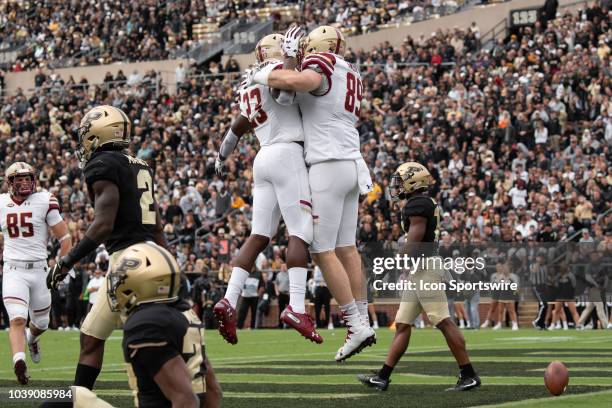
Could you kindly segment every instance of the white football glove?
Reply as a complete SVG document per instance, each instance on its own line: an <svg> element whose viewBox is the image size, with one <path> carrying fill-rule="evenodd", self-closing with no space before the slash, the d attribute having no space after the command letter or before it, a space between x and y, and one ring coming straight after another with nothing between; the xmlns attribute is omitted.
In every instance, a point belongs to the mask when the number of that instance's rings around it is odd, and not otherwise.
<svg viewBox="0 0 612 408"><path fill-rule="evenodd" d="M304 31L297 25L292 25L287 31L284 35L284 39L281 45L282 51L284 56L288 58L296 58L298 54L300 47L300 41L304 35Z"/></svg>
<svg viewBox="0 0 612 408"><path fill-rule="evenodd" d="M251 86L253 82L253 78L254 70L255 69L247 68L242 76L242 80L238 88L239 90L243 90Z"/></svg>
<svg viewBox="0 0 612 408"><path fill-rule="evenodd" d="M257 64L249 74L251 79L252 83L268 86L268 78L270 74L274 69L275 65L273 64L263 62L263 64Z"/></svg>
<svg viewBox="0 0 612 408"><path fill-rule="evenodd" d="M223 160L222 161L219 155L217 155L215 162L215 173L219 176L221 177L224 176L225 172L225 164Z"/></svg>

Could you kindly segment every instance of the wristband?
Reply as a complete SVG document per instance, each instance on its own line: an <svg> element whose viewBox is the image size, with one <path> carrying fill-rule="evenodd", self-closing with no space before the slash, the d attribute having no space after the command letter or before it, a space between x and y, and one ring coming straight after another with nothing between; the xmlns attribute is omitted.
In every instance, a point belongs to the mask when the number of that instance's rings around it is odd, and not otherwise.
<svg viewBox="0 0 612 408"><path fill-rule="evenodd" d="M67 269L71 269L75 263L79 261L97 248L100 245L86 235L70 252L60 260L62 266L66 267Z"/></svg>

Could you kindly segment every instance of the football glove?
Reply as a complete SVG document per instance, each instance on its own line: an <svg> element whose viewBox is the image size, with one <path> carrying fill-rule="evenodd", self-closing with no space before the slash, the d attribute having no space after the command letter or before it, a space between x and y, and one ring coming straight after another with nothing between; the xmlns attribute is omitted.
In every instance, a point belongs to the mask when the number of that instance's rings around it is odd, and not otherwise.
<svg viewBox="0 0 612 408"><path fill-rule="evenodd" d="M61 258L51 269L48 273L46 279L46 284L48 289L53 290L57 290L59 284L65 277L69 270L62 264Z"/></svg>
<svg viewBox="0 0 612 408"><path fill-rule="evenodd" d="M247 68L242 76L242 80L238 88L238 90L244 90L251 86L253 83L254 68Z"/></svg>
<svg viewBox="0 0 612 408"><path fill-rule="evenodd" d="M225 164L223 160L222 161L219 155L217 155L215 162L215 173L219 176L221 177L225 175Z"/></svg>
<svg viewBox="0 0 612 408"><path fill-rule="evenodd" d="M296 58L299 52L300 48L300 42L304 35L303 30L297 25L292 25L287 31L284 36L284 39L281 45L281 48L284 56L288 58Z"/></svg>

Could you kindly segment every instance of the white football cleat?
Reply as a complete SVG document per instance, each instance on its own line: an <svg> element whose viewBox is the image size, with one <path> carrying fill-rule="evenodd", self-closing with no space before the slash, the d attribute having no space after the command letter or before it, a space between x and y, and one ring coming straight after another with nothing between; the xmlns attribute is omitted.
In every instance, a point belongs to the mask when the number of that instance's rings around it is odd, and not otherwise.
<svg viewBox="0 0 612 408"><path fill-rule="evenodd" d="M41 358L41 354L40 347L38 339L32 342L31 341L32 336L29 328L27 328L26 331L26 337L29 351L32 362L36 363L37 364L40 362Z"/></svg>
<svg viewBox="0 0 612 408"><path fill-rule="evenodd" d="M370 327L362 324L357 326L349 326L344 345L339 349L335 357L336 362L341 362L360 352L366 347L368 347L376 343L376 332Z"/></svg>
<svg viewBox="0 0 612 408"><path fill-rule="evenodd" d="M491 329L494 330L501 330L502 328L502 324L503 323L499 322Z"/></svg>
<svg viewBox="0 0 612 408"><path fill-rule="evenodd" d="M485 322L479 327L483 329L488 328L489 324L489 320L485 320Z"/></svg>
<svg viewBox="0 0 612 408"><path fill-rule="evenodd" d="M517 322L513 322L512 325L512 331L518 331L519 329L518 323Z"/></svg>
<svg viewBox="0 0 612 408"><path fill-rule="evenodd" d="M378 330L379 328L378 322L376 321L375 320L372 327L374 330Z"/></svg>

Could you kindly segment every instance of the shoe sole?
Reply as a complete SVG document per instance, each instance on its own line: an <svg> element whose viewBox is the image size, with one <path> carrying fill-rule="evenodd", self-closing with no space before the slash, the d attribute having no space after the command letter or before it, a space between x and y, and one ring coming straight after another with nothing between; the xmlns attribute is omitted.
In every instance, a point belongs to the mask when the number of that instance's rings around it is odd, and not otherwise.
<svg viewBox="0 0 612 408"><path fill-rule="evenodd" d="M367 347L369 347L376 343L377 339L376 340L376 335L372 335L364 340L360 345L351 352L345 356L339 359L336 359L336 362L340 363L357 354Z"/></svg>
<svg viewBox="0 0 612 408"><path fill-rule="evenodd" d="M218 330L220 334L228 343L233 345L237 344L238 340L237 335L230 334L225 328L223 322L230 319L229 318L224 311L215 310L214 313L216 319L219 324Z"/></svg>
<svg viewBox="0 0 612 408"><path fill-rule="evenodd" d="M15 364L14 369L15 374L17 377L17 379L20 384L24 385L28 384L29 380L29 376L27 374L27 367L24 361L20 360Z"/></svg>
<svg viewBox="0 0 612 408"><path fill-rule="evenodd" d="M322 344L323 342L323 338L315 331L316 335L315 337L311 337L311 336L304 333L297 327L297 323L290 318L283 316L281 316L281 321L295 330L303 337L317 344Z"/></svg>

